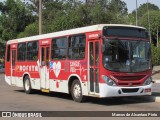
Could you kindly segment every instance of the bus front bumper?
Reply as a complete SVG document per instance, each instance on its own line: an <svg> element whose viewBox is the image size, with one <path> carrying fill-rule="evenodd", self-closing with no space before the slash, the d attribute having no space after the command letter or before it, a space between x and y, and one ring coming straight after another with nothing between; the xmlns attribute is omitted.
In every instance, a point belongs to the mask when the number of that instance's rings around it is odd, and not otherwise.
<svg viewBox="0 0 160 120"><path fill-rule="evenodd" d="M142 86L129 87L113 86L108 86L108 85L104 83L105 84L100 84L100 97L111 97L126 96L136 96L147 95L151 95L152 91L151 86L152 88L152 82L150 85Z"/></svg>

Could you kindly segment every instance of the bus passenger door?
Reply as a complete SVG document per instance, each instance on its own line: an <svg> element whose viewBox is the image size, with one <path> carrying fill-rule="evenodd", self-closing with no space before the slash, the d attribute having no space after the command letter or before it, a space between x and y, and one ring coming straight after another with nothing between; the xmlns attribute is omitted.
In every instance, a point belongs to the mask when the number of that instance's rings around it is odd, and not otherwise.
<svg viewBox="0 0 160 120"><path fill-rule="evenodd" d="M89 77L88 75L89 80L89 84L90 94L94 94L99 93L99 51L100 53L99 46L99 41L94 40L94 41L89 42L89 56L88 54L89 62Z"/></svg>
<svg viewBox="0 0 160 120"><path fill-rule="evenodd" d="M46 46L40 46L41 51L40 56L41 54L40 65L40 79L41 83L40 81L41 85L41 88L44 89L49 89L49 59L50 51L49 53L50 49L49 45Z"/></svg>
<svg viewBox="0 0 160 120"><path fill-rule="evenodd" d="M16 49L11 49L11 71L10 69L11 73L11 83L12 85L16 85L16 75L15 77L16 71L15 63L16 61Z"/></svg>

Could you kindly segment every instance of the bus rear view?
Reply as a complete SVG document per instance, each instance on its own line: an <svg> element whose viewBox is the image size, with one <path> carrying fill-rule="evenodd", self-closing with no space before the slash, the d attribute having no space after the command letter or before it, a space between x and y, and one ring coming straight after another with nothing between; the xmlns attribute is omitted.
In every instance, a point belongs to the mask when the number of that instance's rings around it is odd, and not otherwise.
<svg viewBox="0 0 160 120"><path fill-rule="evenodd" d="M104 28L103 26L102 58L102 64L103 68L101 70L101 78L104 83L105 84L101 84L100 91L105 91L101 93L101 96L109 97L120 96L128 96L147 95L151 95L151 87L152 83L151 72L151 51L149 38L147 33L145 29L140 27L134 27L114 26L105 26Z"/></svg>

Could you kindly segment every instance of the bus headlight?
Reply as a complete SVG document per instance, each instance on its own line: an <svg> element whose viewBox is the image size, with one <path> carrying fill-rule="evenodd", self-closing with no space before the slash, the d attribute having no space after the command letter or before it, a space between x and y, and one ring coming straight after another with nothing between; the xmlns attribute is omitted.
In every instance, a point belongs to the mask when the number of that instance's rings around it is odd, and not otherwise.
<svg viewBox="0 0 160 120"><path fill-rule="evenodd" d="M151 84L152 80L152 78L150 77L148 78L147 78L143 84L143 85L147 85Z"/></svg>
<svg viewBox="0 0 160 120"><path fill-rule="evenodd" d="M102 79L104 80L107 85L112 86L116 86L116 84L113 80L108 77L104 75L102 75Z"/></svg>

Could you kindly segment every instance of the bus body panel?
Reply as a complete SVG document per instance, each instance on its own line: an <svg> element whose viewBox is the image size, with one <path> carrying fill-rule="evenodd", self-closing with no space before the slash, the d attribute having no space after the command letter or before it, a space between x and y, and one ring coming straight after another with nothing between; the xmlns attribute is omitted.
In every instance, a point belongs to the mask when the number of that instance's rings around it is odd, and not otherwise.
<svg viewBox="0 0 160 120"><path fill-rule="evenodd" d="M5 73L5 81L10 85L14 85L19 87L23 87L23 82L26 75L28 75L31 83L32 89L38 89L36 90L46 89L50 91L61 92L66 93L70 93L69 89L69 85L72 78L77 78L80 82L82 89L82 94L86 96L101 97L109 97L126 96L149 95L151 94L151 88L152 84L143 86L144 81L151 76L151 70L143 72L133 73L115 72L105 69L102 63L102 46L103 42L102 35L102 29L104 25L99 25L101 26L92 27L77 29L73 32L74 30L63 31L59 32L25 38L15 40L7 42L7 46L11 45L10 51L11 49L10 61L6 60L5 65L6 66ZM52 59L52 39L55 38L66 37L68 41L70 36L78 35L81 34L85 34L86 39L85 50L85 55L84 59L74 60L68 58L68 55L65 60ZM33 61L29 61L27 60L23 61L19 61L15 60L14 67L12 61L12 50L16 50L15 52L17 56L17 45L23 41L27 43L34 41L38 41L39 45L38 46L38 56L37 60ZM113 79L117 84L117 86L108 86L102 78L103 74ZM136 79L136 81L130 80L127 81L118 79L125 77L129 79L134 76L143 76L143 78ZM125 27L131 27L130 25ZM44 60L42 59L44 54ZM143 29L145 28L137 27ZM66 50L68 51L68 46ZM77 31L82 30L84 31ZM131 26L134 27L136 26Z"/></svg>

